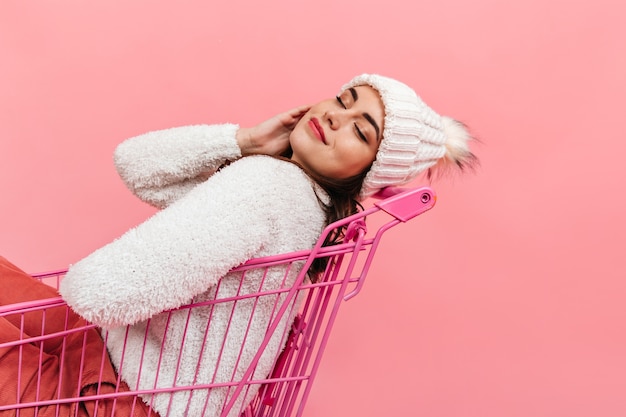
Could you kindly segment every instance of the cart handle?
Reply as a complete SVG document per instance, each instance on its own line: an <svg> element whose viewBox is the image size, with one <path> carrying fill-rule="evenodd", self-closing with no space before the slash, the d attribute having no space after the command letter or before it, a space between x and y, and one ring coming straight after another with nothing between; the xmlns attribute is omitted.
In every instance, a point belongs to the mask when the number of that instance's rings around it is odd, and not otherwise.
<svg viewBox="0 0 626 417"><path fill-rule="evenodd" d="M429 187L414 188L388 187L378 192L375 196L384 200L374 203L377 207L403 222L405 222L431 209L436 204L436 193Z"/></svg>

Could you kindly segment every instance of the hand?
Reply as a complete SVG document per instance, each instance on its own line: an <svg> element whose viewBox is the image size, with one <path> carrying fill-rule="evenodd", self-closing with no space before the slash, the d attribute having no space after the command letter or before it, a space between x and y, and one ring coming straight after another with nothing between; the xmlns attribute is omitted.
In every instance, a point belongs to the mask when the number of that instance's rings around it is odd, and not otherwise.
<svg viewBox="0 0 626 417"><path fill-rule="evenodd" d="M307 105L298 107L277 115L251 128L240 128L235 136L243 156L258 154L262 154L275 156L284 153L289 147L289 137L291 132L298 122L310 108L312 106Z"/></svg>

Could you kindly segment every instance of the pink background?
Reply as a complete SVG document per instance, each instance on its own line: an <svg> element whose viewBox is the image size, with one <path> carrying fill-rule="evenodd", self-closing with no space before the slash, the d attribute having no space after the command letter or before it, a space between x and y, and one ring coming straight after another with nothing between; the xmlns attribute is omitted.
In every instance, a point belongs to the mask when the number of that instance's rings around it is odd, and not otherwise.
<svg viewBox="0 0 626 417"><path fill-rule="evenodd" d="M408 82L434 109L464 120L485 143L475 149L483 162L478 174L434 184L439 196L437 208L421 218L389 232L363 292L344 307L307 409L306 416L366 416L399 415L500 417L553 416L626 416L626 270L624 263L626 232L624 187L626 142L626 54L625 7L621 0L573 1L527 0L513 3L490 0L297 2L293 1L166 2L148 1L3 1L0 7L0 253L31 272L62 268L86 255L153 213L131 195L117 178L110 156L117 142L145 131L192 123L238 122L248 126L287 108L333 96L344 81L361 72L379 72Z"/></svg>

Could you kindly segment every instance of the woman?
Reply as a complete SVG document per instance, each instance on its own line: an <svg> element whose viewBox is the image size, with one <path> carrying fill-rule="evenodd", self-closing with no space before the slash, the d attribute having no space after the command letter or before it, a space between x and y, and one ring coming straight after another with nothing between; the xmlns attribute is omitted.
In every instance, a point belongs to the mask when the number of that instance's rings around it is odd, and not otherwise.
<svg viewBox="0 0 626 417"><path fill-rule="evenodd" d="M143 200L164 210L71 267L61 285L60 293L79 316L109 330L106 345L116 370L129 386L144 389L237 379L245 370L257 348L272 317L276 296L255 305L246 301L195 310L188 319L186 310L168 314L162 312L190 302L218 299L280 287L286 270L279 266L265 277L260 273L228 273L234 267L252 258L311 248L325 225L355 212L359 202L386 186L406 184L421 172L455 166L463 169L476 161L468 147L469 135L462 125L429 109L408 86L386 77L364 74L345 84L338 97L283 113L253 128L240 128L236 125L190 126L148 133L122 143L116 150L115 161L118 172L130 190ZM144 396L144 402L161 415L218 415L229 395L225 389ZM262 379L268 373L283 342L278 331L256 367L255 375ZM280 328L287 326L292 317L284 317ZM233 409L235 416L242 405L239 401ZM299 271L293 270L288 276L293 280ZM202 343L205 333L210 335L206 344ZM233 322L243 326L228 325L230 316ZM330 236L329 244L340 236Z"/></svg>

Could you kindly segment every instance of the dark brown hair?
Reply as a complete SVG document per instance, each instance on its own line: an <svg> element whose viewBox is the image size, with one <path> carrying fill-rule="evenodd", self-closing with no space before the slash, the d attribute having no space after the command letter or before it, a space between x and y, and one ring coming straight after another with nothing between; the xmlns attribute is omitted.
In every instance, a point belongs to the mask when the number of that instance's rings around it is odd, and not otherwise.
<svg viewBox="0 0 626 417"><path fill-rule="evenodd" d="M339 179L327 177L308 171L295 162L288 160L297 165L328 194L330 201L327 205L319 195L317 200L325 212L326 218L325 224L328 225L336 221L357 213L362 208L361 204L357 200L367 173L370 169L371 165L358 174L354 176L343 179ZM328 258L322 257L314 260L308 272L310 278L312 282L316 282L320 274L323 273L328 263ZM341 243L344 237L344 232L345 226L337 230L333 230L325 239L324 246L327 246Z"/></svg>

